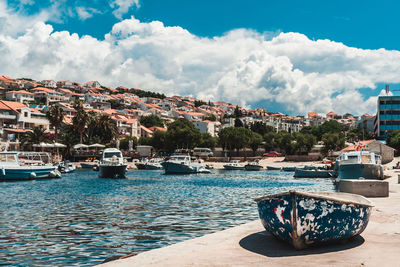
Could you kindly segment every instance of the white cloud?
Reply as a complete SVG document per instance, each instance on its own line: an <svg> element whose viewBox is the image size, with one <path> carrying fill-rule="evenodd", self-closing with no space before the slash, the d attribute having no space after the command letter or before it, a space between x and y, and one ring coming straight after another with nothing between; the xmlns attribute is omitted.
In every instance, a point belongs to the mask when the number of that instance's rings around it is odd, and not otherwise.
<svg viewBox="0 0 400 267"><path fill-rule="evenodd" d="M68 32L54 32L51 26L39 21L32 25L28 23L28 29L18 37L3 29L0 30L0 56L2 60L0 67L0 74L16 77L30 77L36 79L66 79L82 82L95 79L108 86L117 86L122 85L160 91L167 94L192 95L208 100L223 100L248 106L261 101L274 101L294 114L312 111L323 113L331 111L339 113L349 112L354 114L375 113L376 97L365 97L361 88L375 88L378 83L400 83L400 51L376 50L366 50L348 47L343 44L327 40L314 41L299 33L281 33L269 39L263 34L244 29L238 29L213 38L201 38L180 27L167 27L158 21L143 23L133 18L116 24L103 41L87 36L80 37Z"/></svg>
<svg viewBox="0 0 400 267"><path fill-rule="evenodd" d="M122 15L126 14L132 6L140 7L139 0L112 0L110 3L110 7L114 9L113 13L117 18L122 19Z"/></svg>
<svg viewBox="0 0 400 267"><path fill-rule="evenodd" d="M81 20L85 20L92 17L96 14L100 14L101 12L98 10L93 8L81 7L76 7L76 11L78 16Z"/></svg>

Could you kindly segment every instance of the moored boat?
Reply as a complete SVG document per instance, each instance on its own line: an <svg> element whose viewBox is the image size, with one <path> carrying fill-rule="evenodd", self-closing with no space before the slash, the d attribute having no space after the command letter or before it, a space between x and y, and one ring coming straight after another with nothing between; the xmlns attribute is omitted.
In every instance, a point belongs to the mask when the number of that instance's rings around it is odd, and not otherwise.
<svg viewBox="0 0 400 267"><path fill-rule="evenodd" d="M229 170L244 170L244 165L240 164L240 161L238 160L232 160L228 163L223 165L224 169Z"/></svg>
<svg viewBox="0 0 400 267"><path fill-rule="evenodd" d="M296 167L282 167L282 171L289 172L294 172L296 169Z"/></svg>
<svg viewBox="0 0 400 267"><path fill-rule="evenodd" d="M159 170L163 169L162 162L165 161L161 158L151 158L145 165L145 169L148 170Z"/></svg>
<svg viewBox="0 0 400 267"><path fill-rule="evenodd" d="M281 171L282 169L282 167L268 166L266 166L266 169L269 170L276 170Z"/></svg>
<svg viewBox="0 0 400 267"><path fill-rule="evenodd" d="M333 173L339 179L358 179L361 177L365 179L384 179L384 174L383 167L381 164L381 160L380 155L367 151L353 151L340 154L336 161Z"/></svg>
<svg viewBox="0 0 400 267"><path fill-rule="evenodd" d="M297 249L302 249L313 244L331 241L346 240L363 232L368 223L373 204L367 199L359 195L344 193L332 193L324 192L308 193L302 192L290 191L288 192L262 197L255 200L258 206L259 216L265 229L278 238L290 243Z"/></svg>
<svg viewBox="0 0 400 267"><path fill-rule="evenodd" d="M93 169L93 167L97 166L99 164L98 160L96 160L92 162L86 161L88 162L80 162L80 165L82 169Z"/></svg>
<svg viewBox="0 0 400 267"><path fill-rule="evenodd" d="M121 151L115 148L106 148L103 152L101 160L99 166L98 165L99 171L99 178L125 178L125 174L127 166L127 165L124 161Z"/></svg>
<svg viewBox="0 0 400 267"><path fill-rule="evenodd" d="M264 166L262 166L257 162L250 162L244 166L245 170L250 171L259 171L264 168L262 167Z"/></svg>
<svg viewBox="0 0 400 267"><path fill-rule="evenodd" d="M0 181L21 180L43 179L52 178L60 178L61 176L60 172L56 168L50 164L50 160L51 156L47 153L35 152L0 152ZM47 156L49 159L46 165L42 159L42 158Z"/></svg>
<svg viewBox="0 0 400 267"><path fill-rule="evenodd" d="M165 174L183 174L204 173L210 173L210 170L206 169L200 162L193 160L192 160L190 156L182 155L175 155L177 156L172 156L169 160L165 161L161 164L165 170Z"/></svg>

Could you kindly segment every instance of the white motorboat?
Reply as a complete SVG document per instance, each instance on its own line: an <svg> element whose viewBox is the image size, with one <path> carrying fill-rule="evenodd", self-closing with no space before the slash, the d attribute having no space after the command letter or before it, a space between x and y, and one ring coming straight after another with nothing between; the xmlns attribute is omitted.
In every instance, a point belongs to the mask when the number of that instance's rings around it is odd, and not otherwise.
<svg viewBox="0 0 400 267"><path fill-rule="evenodd" d="M30 180L35 179L56 178L60 178L61 174L56 168L56 166L51 165L51 154L47 153L39 152L0 152L0 180L4 181L13 180ZM47 162L44 162L46 157Z"/></svg>
<svg viewBox="0 0 400 267"><path fill-rule="evenodd" d="M245 169L244 165L240 164L240 161L238 160L231 160L230 162L222 166L227 170L243 170Z"/></svg>
<svg viewBox="0 0 400 267"><path fill-rule="evenodd" d="M99 178L125 178L125 174L127 166L127 165L124 159L121 151L115 148L106 148L103 152L101 160L99 166Z"/></svg>
<svg viewBox="0 0 400 267"><path fill-rule="evenodd" d="M163 166L165 170L165 174L181 174L202 173L210 173L210 170L206 169L202 164L201 162L197 160L192 160L191 156L181 155L175 155L177 156L173 156L168 160L163 162L162 165Z"/></svg>

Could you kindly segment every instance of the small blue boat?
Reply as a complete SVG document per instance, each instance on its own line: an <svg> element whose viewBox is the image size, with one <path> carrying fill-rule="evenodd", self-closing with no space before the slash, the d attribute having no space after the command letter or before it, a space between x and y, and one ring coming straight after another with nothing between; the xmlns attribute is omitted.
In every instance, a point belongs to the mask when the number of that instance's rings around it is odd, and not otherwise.
<svg viewBox="0 0 400 267"><path fill-rule="evenodd" d="M313 244L331 241L342 240L346 240L363 232L368 223L373 205L369 200L359 195L344 193L330 193L326 192L310 193L290 191L288 192L262 197L254 200L257 202L260 219L265 229L278 238L292 244L297 249L302 249Z"/></svg>
<svg viewBox="0 0 400 267"><path fill-rule="evenodd" d="M268 166L266 166L266 169L269 170L276 170L281 171L282 169L282 167Z"/></svg>
<svg viewBox="0 0 400 267"><path fill-rule="evenodd" d="M282 167L282 171L289 172L294 172L296 169L296 167Z"/></svg>
<svg viewBox="0 0 400 267"><path fill-rule="evenodd" d="M190 156L180 155L175 155L177 156L172 156L169 160L165 161L161 164L165 170L165 174L184 174L205 173L210 173L210 170L207 169L199 162L192 160Z"/></svg>
<svg viewBox="0 0 400 267"><path fill-rule="evenodd" d="M41 179L52 178L60 178L61 174L54 166L44 163L44 157L47 157L49 161L47 162L49 163L51 156L49 153L34 152L0 152L0 181L25 180Z"/></svg>

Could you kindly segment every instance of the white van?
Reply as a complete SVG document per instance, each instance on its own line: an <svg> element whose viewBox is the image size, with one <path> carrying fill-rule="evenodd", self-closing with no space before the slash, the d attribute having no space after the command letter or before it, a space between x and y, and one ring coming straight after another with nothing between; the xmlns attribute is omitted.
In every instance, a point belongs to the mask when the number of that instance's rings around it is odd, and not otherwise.
<svg viewBox="0 0 400 267"><path fill-rule="evenodd" d="M213 153L211 149L207 148L194 148L194 150L193 155L197 157L212 157L213 155Z"/></svg>

